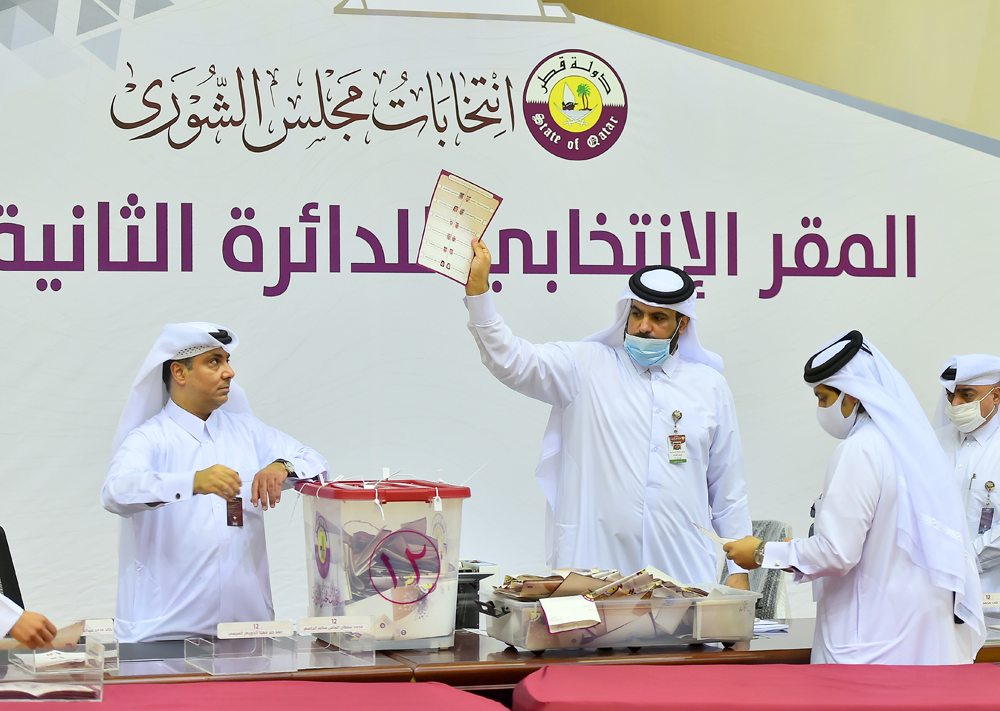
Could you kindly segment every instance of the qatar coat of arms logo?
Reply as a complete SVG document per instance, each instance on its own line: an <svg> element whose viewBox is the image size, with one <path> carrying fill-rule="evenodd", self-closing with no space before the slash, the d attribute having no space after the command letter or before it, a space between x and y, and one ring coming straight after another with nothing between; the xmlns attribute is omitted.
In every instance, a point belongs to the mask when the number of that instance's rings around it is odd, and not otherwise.
<svg viewBox="0 0 1000 711"><path fill-rule="evenodd" d="M317 516L314 533L315 537L314 549L317 571L323 580L328 576L331 564L331 542L326 521L322 516Z"/></svg>
<svg viewBox="0 0 1000 711"><path fill-rule="evenodd" d="M624 130L627 116L627 99L624 85L615 70L603 58L584 50L563 50L549 56L539 63L531 73L524 90L523 107L526 124L530 133L539 144L555 156L570 160L586 160L599 156L612 147Z"/></svg>

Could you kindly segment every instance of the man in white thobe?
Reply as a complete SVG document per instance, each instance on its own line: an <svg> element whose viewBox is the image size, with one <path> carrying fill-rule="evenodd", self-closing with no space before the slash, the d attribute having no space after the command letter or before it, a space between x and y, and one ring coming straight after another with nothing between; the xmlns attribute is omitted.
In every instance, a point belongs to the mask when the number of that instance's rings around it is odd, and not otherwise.
<svg viewBox="0 0 1000 711"><path fill-rule="evenodd" d="M552 405L536 475L547 499L546 546L550 566L615 568L627 574L651 565L686 583L713 583L718 577L715 545L694 526L712 527L723 537L741 537L751 532L740 440L733 399L722 373L722 358L701 348L695 331L694 285L687 273L672 267L647 267L634 274L618 303L615 325L580 342L537 345L515 337L495 311L488 287L490 256L482 241L474 243L475 254L466 290L469 324L488 370L509 388ZM748 589L746 572L730 563L729 585Z"/></svg>
<svg viewBox="0 0 1000 711"><path fill-rule="evenodd" d="M289 436L263 424L252 415L244 392L232 380L234 372L228 361L239 342L234 334L212 323L167 324L139 372L116 434L112 459L101 494L104 508L122 517L119 552L119 584L115 630L120 642L179 639L195 635L214 635L219 622L272 620L273 614L262 511L279 503L282 488L295 479L322 477L328 469L324 459Z"/></svg>
<svg viewBox="0 0 1000 711"><path fill-rule="evenodd" d="M4 595L0 595L0 637L9 635L30 649L45 647L50 645L57 631L56 626L41 614L24 610L21 606Z"/></svg>
<svg viewBox="0 0 1000 711"><path fill-rule="evenodd" d="M996 416L1000 405L1000 357L982 354L956 355L945 364L940 379L943 389L942 401L947 423L935 421L937 436L954 471L955 480L965 504L966 519L981 572L980 577L984 593L1000 593L1000 516L995 515L1000 492L995 488L1000 481L1000 418Z"/></svg>
<svg viewBox="0 0 1000 711"><path fill-rule="evenodd" d="M729 556L745 567L792 569L796 582L812 581L818 610L811 662L907 665L971 663L985 638L979 581L957 491L949 485L949 469L920 406L904 379L858 331L852 331L824 348L806 363L805 377L818 399L817 418L828 433L844 441L832 455L816 516L814 537L765 543L753 536L724 546Z"/></svg>

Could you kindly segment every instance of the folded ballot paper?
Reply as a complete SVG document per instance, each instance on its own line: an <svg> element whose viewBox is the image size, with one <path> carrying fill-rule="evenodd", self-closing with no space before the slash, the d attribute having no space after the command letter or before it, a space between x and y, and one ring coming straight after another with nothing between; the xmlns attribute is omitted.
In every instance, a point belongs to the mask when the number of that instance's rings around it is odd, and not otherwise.
<svg viewBox="0 0 1000 711"><path fill-rule="evenodd" d="M722 546L735 541L736 539L722 537L718 536L715 532L705 528L697 524L692 522L693 525L714 542L719 545Z"/></svg>

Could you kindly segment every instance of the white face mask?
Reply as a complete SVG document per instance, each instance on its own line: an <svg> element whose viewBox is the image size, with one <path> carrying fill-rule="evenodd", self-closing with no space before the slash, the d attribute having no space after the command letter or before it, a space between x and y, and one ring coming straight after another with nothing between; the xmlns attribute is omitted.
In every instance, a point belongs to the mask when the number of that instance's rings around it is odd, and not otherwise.
<svg viewBox="0 0 1000 711"><path fill-rule="evenodd" d="M856 403L851 413L845 418L842 413L842 405L845 395L842 391L836 401L828 407L817 407L817 419L819 423L826 432L837 439L846 439L856 421L859 403Z"/></svg>
<svg viewBox="0 0 1000 711"><path fill-rule="evenodd" d="M678 322L674 332L669 338L665 339L648 338L636 335L631 335L626 331L624 338L624 348L637 364L645 367L662 366L675 352L680 326L680 316L678 316Z"/></svg>
<svg viewBox="0 0 1000 711"><path fill-rule="evenodd" d="M950 403L946 403L945 411L949 419L956 428L963 433L969 433L979 428L997 408L996 404L987 417L983 417L981 413L981 402L992 394L992 390L979 400L954 406Z"/></svg>

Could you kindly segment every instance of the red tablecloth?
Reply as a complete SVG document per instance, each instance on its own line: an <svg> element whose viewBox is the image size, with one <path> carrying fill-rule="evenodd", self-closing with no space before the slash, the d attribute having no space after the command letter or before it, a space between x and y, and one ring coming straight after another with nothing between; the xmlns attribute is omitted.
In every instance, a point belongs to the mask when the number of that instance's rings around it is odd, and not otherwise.
<svg viewBox="0 0 1000 711"><path fill-rule="evenodd" d="M505 707L497 702L435 682L415 683L358 683L291 681L250 681L246 682L204 682L161 684L126 684L104 686L104 704L67 706L65 702L5 702L0 706L3 710L53 708L99 709L103 711L175 711L179 709L198 711L218 711L228 709L235 711L282 711L286 709L346 709L360 711L505 711Z"/></svg>
<svg viewBox="0 0 1000 711"><path fill-rule="evenodd" d="M532 674L518 683L513 695L513 711L607 711L611 709L630 711L693 709L700 711L781 711L785 710L840 711L847 709L879 709L993 711L1000 709L1000 667L990 664L951 666L763 665L619 666L552 664Z"/></svg>

